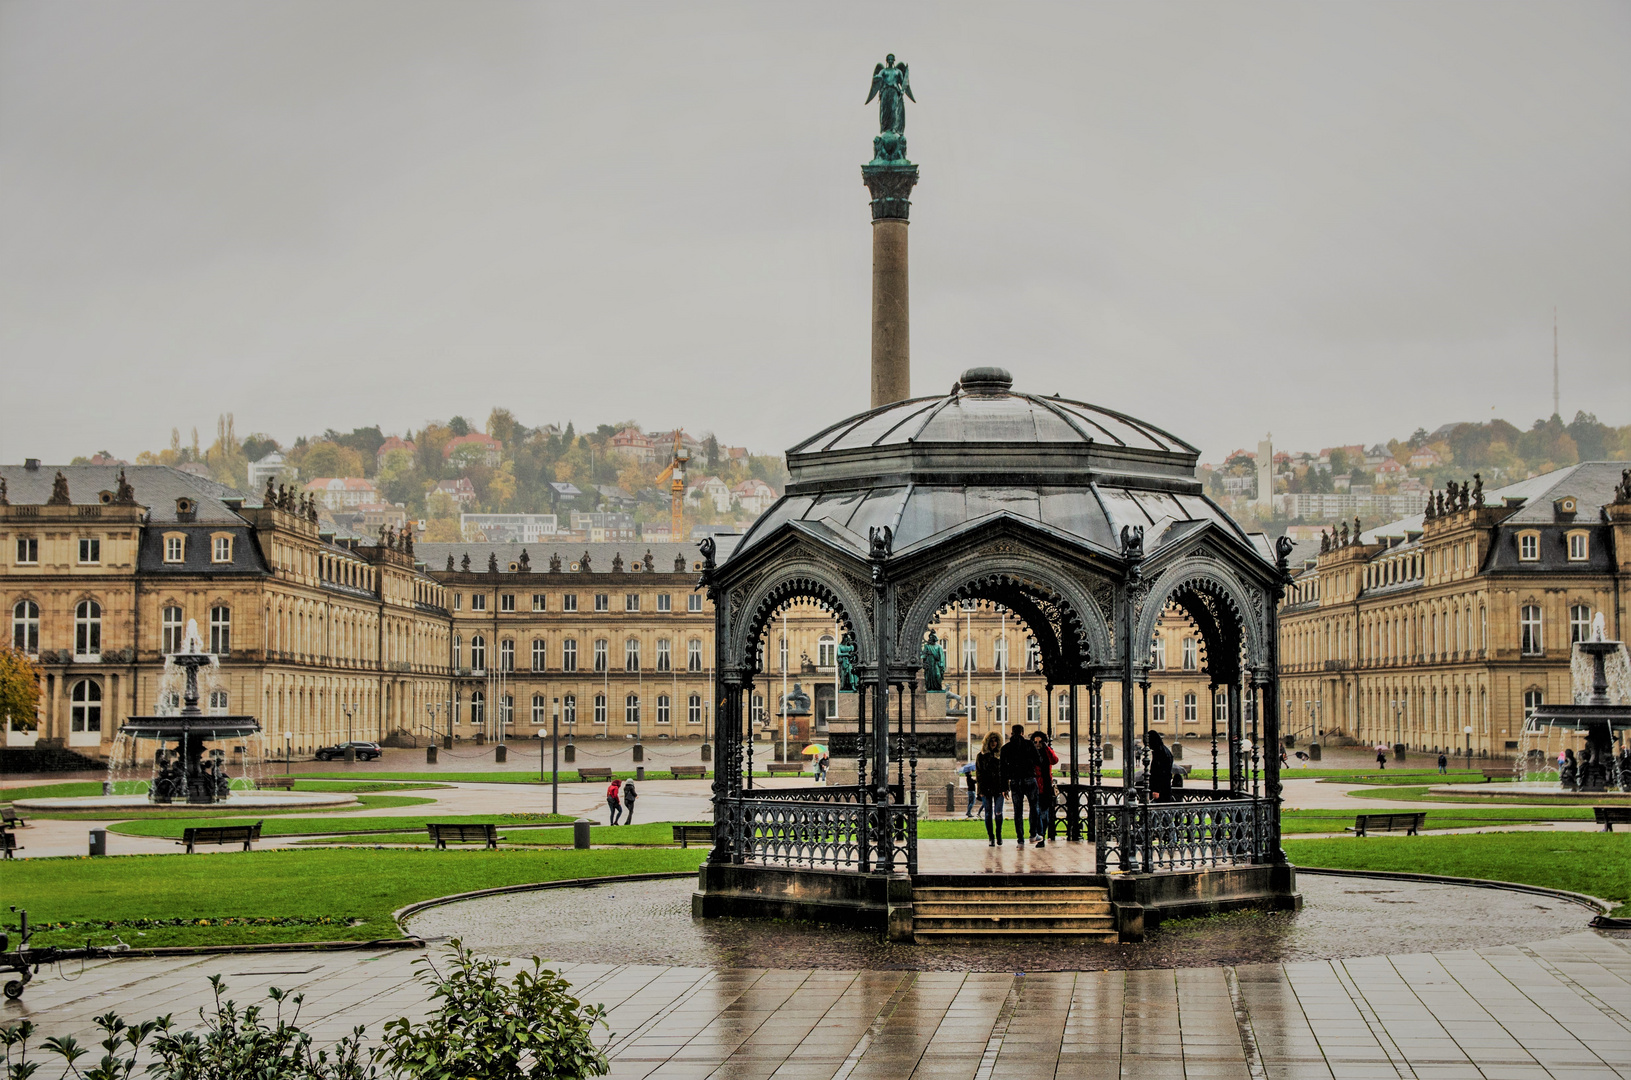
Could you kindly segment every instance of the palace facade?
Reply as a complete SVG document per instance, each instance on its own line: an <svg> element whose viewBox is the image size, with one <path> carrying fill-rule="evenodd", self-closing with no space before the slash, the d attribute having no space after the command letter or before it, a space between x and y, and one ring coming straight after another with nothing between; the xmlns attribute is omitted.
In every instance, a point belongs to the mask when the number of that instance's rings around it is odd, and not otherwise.
<svg viewBox="0 0 1631 1080"><path fill-rule="evenodd" d="M1422 752L1471 748L1481 755L1511 755L1519 750L1525 719L1541 703L1571 701L1570 645L1588 635L1595 615L1603 614L1608 636L1624 639L1631 574L1631 487L1626 462L1588 462L1536 477L1487 493L1459 490L1435 499L1433 513L1354 533L1348 532L1297 570L1281 615L1282 731L1304 737L1351 738L1365 744L1400 744Z"/></svg>

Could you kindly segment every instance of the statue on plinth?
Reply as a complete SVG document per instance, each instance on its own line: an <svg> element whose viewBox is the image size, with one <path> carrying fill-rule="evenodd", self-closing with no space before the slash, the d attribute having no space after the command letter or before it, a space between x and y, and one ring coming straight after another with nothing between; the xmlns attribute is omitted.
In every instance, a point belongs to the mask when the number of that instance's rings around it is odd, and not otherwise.
<svg viewBox="0 0 1631 1080"><path fill-rule="evenodd" d="M792 690L786 694L780 696L779 703L779 715L784 717L795 716L808 716L811 712L811 700L809 694L803 691L800 684L794 683Z"/></svg>
<svg viewBox="0 0 1631 1080"><path fill-rule="evenodd" d="M853 634L846 630L836 650L836 658L838 670L838 688L840 692L855 692L857 688L856 676L854 668L857 654L857 648Z"/></svg>
<svg viewBox="0 0 1631 1080"><path fill-rule="evenodd" d="M875 159L879 161L904 161L906 157L906 145L904 135L905 110L904 101L908 99L916 102L910 86L908 66L905 62L897 63L894 54L888 54L885 62L875 65L867 104L875 98L879 101L879 118L880 134L875 140Z"/></svg>
<svg viewBox="0 0 1631 1080"><path fill-rule="evenodd" d="M935 631L931 629L921 651L921 656L925 690L929 692L944 692L943 684L946 667L946 652Z"/></svg>

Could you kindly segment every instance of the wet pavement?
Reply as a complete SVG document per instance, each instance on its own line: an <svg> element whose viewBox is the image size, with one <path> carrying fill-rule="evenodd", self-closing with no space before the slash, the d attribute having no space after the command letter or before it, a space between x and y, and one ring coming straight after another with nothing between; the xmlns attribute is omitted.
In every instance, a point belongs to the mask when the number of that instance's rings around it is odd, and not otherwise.
<svg viewBox="0 0 1631 1080"><path fill-rule="evenodd" d="M1578 904L1522 892L1303 873L1298 879L1306 905L1301 912L1247 913L1169 922L1143 944L1063 944L1034 942L906 945L889 943L876 933L807 923L728 919L698 920L690 917L694 879L611 884L482 898L431 909L409 920L409 929L432 943L456 936L483 952L522 957L540 955L554 961L726 967L1016 972L1164 968L1341 959L1382 953L1455 950L1527 942L1582 931L1594 913Z"/></svg>

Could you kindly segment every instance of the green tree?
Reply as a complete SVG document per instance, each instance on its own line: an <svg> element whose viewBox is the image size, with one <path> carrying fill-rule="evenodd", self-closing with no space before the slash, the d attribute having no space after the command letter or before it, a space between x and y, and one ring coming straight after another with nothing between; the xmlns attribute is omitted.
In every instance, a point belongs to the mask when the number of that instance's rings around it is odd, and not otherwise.
<svg viewBox="0 0 1631 1080"><path fill-rule="evenodd" d="M470 434L472 429L467 421L462 416L456 415L452 417L447 426L451 430L453 437L460 437Z"/></svg>
<svg viewBox="0 0 1631 1080"><path fill-rule="evenodd" d="M8 644L0 644L0 718L23 730L34 730L37 725L37 715L40 698L41 670L26 653Z"/></svg>

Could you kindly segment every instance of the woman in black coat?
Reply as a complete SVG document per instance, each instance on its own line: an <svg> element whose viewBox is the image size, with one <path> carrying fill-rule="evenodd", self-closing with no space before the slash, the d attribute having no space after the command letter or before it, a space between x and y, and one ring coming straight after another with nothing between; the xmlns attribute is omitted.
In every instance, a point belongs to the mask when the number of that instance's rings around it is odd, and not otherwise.
<svg viewBox="0 0 1631 1080"><path fill-rule="evenodd" d="M1173 755L1158 732L1152 731L1148 733L1150 752L1150 762L1148 768L1151 797L1155 801L1172 802L1172 789Z"/></svg>

